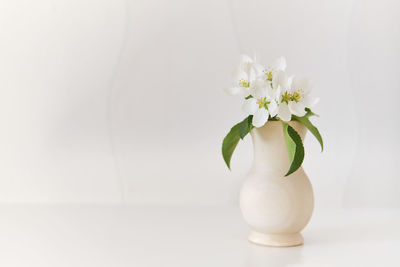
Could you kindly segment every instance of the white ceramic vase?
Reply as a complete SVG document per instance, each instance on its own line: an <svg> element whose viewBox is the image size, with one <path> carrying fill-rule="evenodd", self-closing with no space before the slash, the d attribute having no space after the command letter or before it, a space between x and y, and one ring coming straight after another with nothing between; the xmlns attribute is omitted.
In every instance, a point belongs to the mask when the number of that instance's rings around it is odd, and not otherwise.
<svg viewBox="0 0 400 267"><path fill-rule="evenodd" d="M245 220L252 230L249 237L250 241L257 244L271 246L294 246L303 244L303 238L300 232L307 224L311 217L314 205L313 192L311 184L302 167L292 174L286 177L284 177L289 168L289 160L281 122L277 121L268 121L266 125L260 128L254 128L251 132L254 150L254 161L251 169L247 175L240 192L240 207ZM303 141L307 130L303 125L297 122L288 123L297 131Z"/></svg>

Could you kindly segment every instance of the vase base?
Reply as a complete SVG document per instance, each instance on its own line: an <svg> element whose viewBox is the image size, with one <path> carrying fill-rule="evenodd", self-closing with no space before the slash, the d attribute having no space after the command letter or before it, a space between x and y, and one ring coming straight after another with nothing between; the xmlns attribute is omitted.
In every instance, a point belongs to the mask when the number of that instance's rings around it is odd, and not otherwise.
<svg viewBox="0 0 400 267"><path fill-rule="evenodd" d="M279 247L289 247L302 245L304 243L304 239L300 233L292 234L266 234L258 232L252 231L249 236L249 241L258 245L268 246Z"/></svg>

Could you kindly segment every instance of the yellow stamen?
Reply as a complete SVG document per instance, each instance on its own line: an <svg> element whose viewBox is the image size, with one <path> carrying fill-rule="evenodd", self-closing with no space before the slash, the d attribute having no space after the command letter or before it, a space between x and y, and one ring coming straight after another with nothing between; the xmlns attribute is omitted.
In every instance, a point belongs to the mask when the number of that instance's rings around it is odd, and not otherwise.
<svg viewBox="0 0 400 267"><path fill-rule="evenodd" d="M290 93L286 92L282 95L282 102L286 102L287 103L292 99L292 95Z"/></svg>
<svg viewBox="0 0 400 267"><path fill-rule="evenodd" d="M302 98L304 98L304 90L302 89L301 89L297 90L297 91L293 93L293 100L297 102Z"/></svg>
<svg viewBox="0 0 400 267"><path fill-rule="evenodd" d="M266 76L266 77L268 81L272 81L273 75L272 77L272 72L271 68L267 69L264 69L263 71Z"/></svg>
<svg viewBox="0 0 400 267"><path fill-rule="evenodd" d="M301 98L301 96L298 92L294 92L292 96L294 101L298 102L297 101Z"/></svg>
<svg viewBox="0 0 400 267"><path fill-rule="evenodd" d="M260 108L265 107L266 109L266 105L270 103L266 100L266 97L262 98L259 98L256 103L259 107Z"/></svg>
<svg viewBox="0 0 400 267"><path fill-rule="evenodd" d="M243 79L240 79L238 83L240 85L238 86L245 87L249 87L249 82Z"/></svg>

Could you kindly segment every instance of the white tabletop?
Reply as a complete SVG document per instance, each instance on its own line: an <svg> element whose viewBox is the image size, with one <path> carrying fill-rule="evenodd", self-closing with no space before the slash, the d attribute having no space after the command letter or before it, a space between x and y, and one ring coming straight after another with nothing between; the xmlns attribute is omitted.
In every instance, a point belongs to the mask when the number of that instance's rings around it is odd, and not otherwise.
<svg viewBox="0 0 400 267"><path fill-rule="evenodd" d="M313 266L317 267L330 266L400 266L400 227L400 212L391 210L316 212L311 222L304 231L305 245L291 248L279 248L263 247L251 244L247 240L248 227L243 223L238 207L203 207L199 208L179 207L141 207L117 205L92 205L84 204L44 205L2 204L0 208L0 266L11 267L20 267L97 266L172 267L214 267L301 266Z"/></svg>

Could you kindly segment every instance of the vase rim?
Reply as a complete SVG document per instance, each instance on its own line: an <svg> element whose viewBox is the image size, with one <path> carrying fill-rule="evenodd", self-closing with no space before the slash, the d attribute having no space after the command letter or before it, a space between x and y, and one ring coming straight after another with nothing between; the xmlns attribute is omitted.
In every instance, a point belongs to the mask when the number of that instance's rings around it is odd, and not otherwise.
<svg viewBox="0 0 400 267"><path fill-rule="evenodd" d="M267 129L269 127L277 127L282 126L281 121L267 121L265 125L261 127L257 128L256 127L253 129ZM297 129L306 128L303 124L298 121L291 120L291 121L284 123L287 123L293 127L297 130Z"/></svg>
<svg viewBox="0 0 400 267"><path fill-rule="evenodd" d="M264 126L269 124L272 123L281 123L281 121L279 120L275 121L277 120L268 120L265 124ZM290 121L284 123L299 123L301 122L294 120L292 120Z"/></svg>

